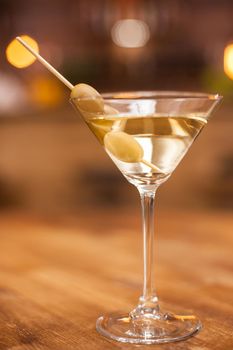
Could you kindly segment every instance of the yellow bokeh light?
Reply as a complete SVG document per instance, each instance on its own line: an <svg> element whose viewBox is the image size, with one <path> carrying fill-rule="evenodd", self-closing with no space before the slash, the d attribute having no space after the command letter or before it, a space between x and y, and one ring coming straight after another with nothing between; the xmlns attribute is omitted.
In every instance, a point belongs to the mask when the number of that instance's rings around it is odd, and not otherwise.
<svg viewBox="0 0 233 350"><path fill-rule="evenodd" d="M231 79L233 79L233 43L228 45L227 45L224 51L224 71L227 76Z"/></svg>
<svg viewBox="0 0 233 350"><path fill-rule="evenodd" d="M60 104L63 101L64 97L64 93L61 84L55 79L51 77L43 76L39 76L39 77L32 79L30 85L30 95L33 102L38 105L42 107L53 107Z"/></svg>
<svg viewBox="0 0 233 350"><path fill-rule="evenodd" d="M24 68L32 64L36 59L29 51L25 48L15 39L11 41L6 50L6 56L8 61L14 66L18 68ZM37 53L39 52L39 48L37 42L32 38L26 35L22 35L21 38L33 48Z"/></svg>

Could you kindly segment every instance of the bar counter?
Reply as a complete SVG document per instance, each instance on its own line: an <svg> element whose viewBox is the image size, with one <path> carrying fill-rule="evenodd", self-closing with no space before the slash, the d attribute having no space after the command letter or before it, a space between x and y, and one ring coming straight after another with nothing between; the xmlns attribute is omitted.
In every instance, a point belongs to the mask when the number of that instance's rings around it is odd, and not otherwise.
<svg viewBox="0 0 233 350"><path fill-rule="evenodd" d="M159 211L156 226L156 263L157 291L163 308L172 311L191 311L203 321L203 328L201 332L188 340L170 344L141 346L128 345L108 340L98 334L95 329L96 318L102 314L119 310L128 311L136 304L141 292L142 282L142 252L141 221L139 212L124 210L79 212L75 215L52 217L42 217L26 213L0 213L0 222L1 251L0 258L0 349L25 350L39 349L84 350L139 349L153 348L165 350L233 350L232 326L233 322L232 291L233 282L232 249L233 238L232 234L233 218L229 213L219 211L205 212L173 211Z"/></svg>

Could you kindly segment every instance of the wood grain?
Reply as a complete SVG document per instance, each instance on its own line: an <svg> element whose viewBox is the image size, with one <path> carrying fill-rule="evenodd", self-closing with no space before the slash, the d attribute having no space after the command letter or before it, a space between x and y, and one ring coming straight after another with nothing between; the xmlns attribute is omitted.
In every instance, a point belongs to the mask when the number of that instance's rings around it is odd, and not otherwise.
<svg viewBox="0 0 233 350"><path fill-rule="evenodd" d="M99 211L95 213L78 213L77 217L55 218L37 218L27 214L0 214L0 239L1 243L0 266L0 349L27 350L38 349L83 350L139 349L154 348L168 350L233 350L232 327L233 320L232 293L233 282L232 275L232 229L233 219L229 214L217 213L163 212L159 213L157 241L156 273L158 282L158 291L163 307L174 311L191 310L201 318L204 328L197 336L183 342L158 346L131 346L107 340L95 332L95 320L100 314L118 310L129 311L136 303L141 291L142 272L140 222L140 213Z"/></svg>

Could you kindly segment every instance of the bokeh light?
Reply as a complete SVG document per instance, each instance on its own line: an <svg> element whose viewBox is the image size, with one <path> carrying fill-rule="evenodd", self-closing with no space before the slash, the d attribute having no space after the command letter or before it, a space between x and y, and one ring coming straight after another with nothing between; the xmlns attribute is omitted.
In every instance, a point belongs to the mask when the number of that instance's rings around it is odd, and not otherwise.
<svg viewBox="0 0 233 350"><path fill-rule="evenodd" d="M0 88L0 113L2 113L5 115L16 112L16 113L20 113L23 108L25 108L28 98L24 85L23 85L21 80L17 78L18 77L13 74L9 74L2 72L1 71Z"/></svg>
<svg viewBox="0 0 233 350"><path fill-rule="evenodd" d="M30 87L30 96L32 101L36 104L41 107L54 107L60 104L64 99L64 92L61 85L55 78L51 77L49 77L45 75L46 76L39 76L31 80Z"/></svg>
<svg viewBox="0 0 233 350"><path fill-rule="evenodd" d="M13 39L8 46L6 50L6 56L8 61L14 66L18 68L24 68L29 66L37 59L26 49L15 39ZM31 46L37 53L39 52L39 48L37 43L34 39L27 35L22 35L21 38Z"/></svg>
<svg viewBox="0 0 233 350"><path fill-rule="evenodd" d="M233 80L233 42L225 47L224 54L224 71L227 76L231 79Z"/></svg>
<svg viewBox="0 0 233 350"><path fill-rule="evenodd" d="M144 21L133 19L123 19L125 20L120 20L115 23L112 28L111 33L113 42L118 46L128 48L137 48L145 46L149 39L150 35L149 27L148 26Z"/></svg>

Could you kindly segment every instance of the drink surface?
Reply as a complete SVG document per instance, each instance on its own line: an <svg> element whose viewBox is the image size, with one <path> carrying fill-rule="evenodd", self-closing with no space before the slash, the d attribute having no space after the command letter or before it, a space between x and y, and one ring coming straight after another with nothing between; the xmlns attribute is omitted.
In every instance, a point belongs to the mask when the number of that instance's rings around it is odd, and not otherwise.
<svg viewBox="0 0 233 350"><path fill-rule="evenodd" d="M151 185L156 183L160 183L167 179L179 163L199 133L207 122L206 118L202 116L193 114L185 116L161 116L157 115L135 116L110 116L106 115L92 118L85 119L89 127L103 146L113 161L129 181L136 185Z"/></svg>

